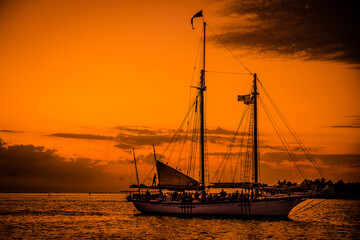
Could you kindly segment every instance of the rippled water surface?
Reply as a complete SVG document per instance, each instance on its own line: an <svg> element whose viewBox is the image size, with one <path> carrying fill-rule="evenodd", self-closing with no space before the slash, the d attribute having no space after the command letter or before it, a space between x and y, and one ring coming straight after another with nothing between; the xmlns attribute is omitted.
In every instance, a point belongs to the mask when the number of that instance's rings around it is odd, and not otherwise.
<svg viewBox="0 0 360 240"><path fill-rule="evenodd" d="M154 239L262 239L266 238L287 239L360 239L360 201L352 200L327 200L309 210L293 215L296 211L309 202L309 200L297 206L290 214L289 219L246 219L199 217L180 217L147 215L141 214L134 208L132 204L125 201L125 194L50 194L6 194L0 193L0 239L16 239L85 238ZM322 201L315 199L314 203Z"/></svg>

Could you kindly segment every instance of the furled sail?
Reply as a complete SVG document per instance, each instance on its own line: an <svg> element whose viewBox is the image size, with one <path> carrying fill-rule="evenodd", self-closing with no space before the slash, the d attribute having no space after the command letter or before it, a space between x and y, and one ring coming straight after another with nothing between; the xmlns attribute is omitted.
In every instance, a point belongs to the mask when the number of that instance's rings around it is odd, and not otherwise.
<svg viewBox="0 0 360 240"><path fill-rule="evenodd" d="M199 187L199 182L196 180L188 176L169 166L160 161L156 160L156 166L158 174L158 177L159 183L157 187L159 188L178 189L194 189Z"/></svg>

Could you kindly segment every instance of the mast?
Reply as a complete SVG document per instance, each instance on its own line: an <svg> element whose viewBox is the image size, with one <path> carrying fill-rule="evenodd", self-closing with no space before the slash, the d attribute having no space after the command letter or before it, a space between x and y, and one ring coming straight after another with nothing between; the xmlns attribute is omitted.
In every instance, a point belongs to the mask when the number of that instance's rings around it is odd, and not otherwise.
<svg viewBox="0 0 360 240"><path fill-rule="evenodd" d="M205 45L206 27L206 23L204 20L203 25L203 66L201 72L201 76L199 92L200 97L199 102L200 100L200 158L201 178L201 182L204 187L205 187L205 136L204 109L204 91L206 91L205 80Z"/></svg>
<svg viewBox="0 0 360 240"><path fill-rule="evenodd" d="M253 141L253 154L254 172L254 183L258 183L258 159L258 132L257 113L257 94L258 96L257 89L257 75L255 72L253 76L254 77L253 82L253 92L254 110L253 108L254 114L254 122Z"/></svg>
<svg viewBox="0 0 360 240"><path fill-rule="evenodd" d="M154 143L153 145L154 159L156 165L157 158L156 160L156 153Z"/></svg>
<svg viewBox="0 0 360 240"><path fill-rule="evenodd" d="M157 166L158 166L157 164L156 153L155 149L155 145L153 144L154 159L155 166L157 169L157 171L159 171ZM156 174L155 172L152 185L156 185ZM160 184L159 172L158 173L158 183Z"/></svg>
<svg viewBox="0 0 360 240"><path fill-rule="evenodd" d="M133 151L134 161L135 169L137 181L137 185L139 186L139 190L140 190L140 186L138 173L136 159L134 149L133 147Z"/></svg>

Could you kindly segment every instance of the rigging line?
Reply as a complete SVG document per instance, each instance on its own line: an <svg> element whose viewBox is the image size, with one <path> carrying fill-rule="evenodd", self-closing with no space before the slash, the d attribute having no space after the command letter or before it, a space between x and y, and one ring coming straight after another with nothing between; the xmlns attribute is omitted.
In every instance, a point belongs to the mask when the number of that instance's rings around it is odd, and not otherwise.
<svg viewBox="0 0 360 240"><path fill-rule="evenodd" d="M308 151L296 133L292 128L291 126L273 100L270 95L263 86L261 82L259 80L259 82L262 87L262 88L267 95L269 99L278 113L280 117L288 129L303 151L308 159L309 159L320 174L322 177L326 178L325 175L321 169L318 165L313 157Z"/></svg>
<svg viewBox="0 0 360 240"><path fill-rule="evenodd" d="M207 180L209 184L210 182L210 178L209 161L208 153L207 136L208 135L207 133L206 116L207 102L207 90L205 93L205 101L204 118L204 162L204 175L205 173L204 180L206 177L206 172L207 174Z"/></svg>
<svg viewBox="0 0 360 240"><path fill-rule="evenodd" d="M274 128L283 145L285 149L288 153L290 157L299 171L303 177L303 178L307 178L305 177L305 173L302 168L300 164L297 163L297 160L295 155L292 151L285 138L282 134L279 128L272 117L268 109L262 100L262 99L259 95L259 99L264 109L266 114Z"/></svg>
<svg viewBox="0 0 360 240"><path fill-rule="evenodd" d="M175 134L172 138L168 145L167 146L158 160L161 160L164 155L165 151L166 152L170 145L174 140L176 136L181 129L185 121L190 113L192 109L195 105L196 99L193 104L188 110L188 111L185 116L185 117L181 123L180 126L177 130Z"/></svg>
<svg viewBox="0 0 360 240"><path fill-rule="evenodd" d="M194 154L193 156L194 148L194 143L193 145L196 135L194 133L196 125L197 115L196 117L197 110L195 109L194 117L193 122L193 124L191 132L190 150L189 155L190 153L189 160L189 164L187 170L189 176L191 176L191 174L193 162Z"/></svg>
<svg viewBox="0 0 360 240"><path fill-rule="evenodd" d="M197 130L198 125L198 121L199 117L196 115L200 114L198 110L196 113L195 111L194 117L192 133L190 147L190 157L188 171L188 175L194 177L195 171L196 156L196 152L199 134L198 133L198 128Z"/></svg>
<svg viewBox="0 0 360 240"><path fill-rule="evenodd" d="M244 177L244 181L246 180L250 181L250 174L252 178L253 177L250 170L252 169L253 161L250 160L253 158L252 143L252 139L253 135L251 129L252 131L253 117L253 110L254 106L252 104L250 107L251 109L249 115L249 119L248 117L249 123L248 128L249 130L247 136L246 152L245 157L245 162Z"/></svg>
<svg viewBox="0 0 360 240"><path fill-rule="evenodd" d="M232 72L226 72L216 71L212 71L206 70L208 71L204 71L208 73L212 73L227 74L232 74L247 75L253 75L249 73Z"/></svg>
<svg viewBox="0 0 360 240"><path fill-rule="evenodd" d="M246 107L243 112L243 114L239 124L239 125L241 129L242 123L246 118L243 131L240 131L240 135L241 141L242 143L244 138L245 132L245 130L247 123L249 115L248 113L249 111L249 107ZM227 160L227 158L223 158L223 164L225 164L226 165L222 167L223 169L222 173L219 178L219 180L221 179L226 166ZM228 147L231 149L233 147L233 143L232 146ZM239 154L241 154L241 147L240 150ZM222 168L221 167L220 165L218 169ZM236 172L236 167L234 171ZM229 153L228 155L230 155ZM231 153L231 150L230 151ZM235 173L234 174L235 176Z"/></svg>
<svg viewBox="0 0 360 240"><path fill-rule="evenodd" d="M285 138L282 135L279 128L274 121L270 114L268 110L262 101L263 100L259 98L260 101L264 108L265 112L267 115L273 127L281 141L283 145L289 156L294 163L295 167L296 166L303 178L307 178L305 176L305 172L302 170L301 165L297 163L297 160L294 153L292 152L290 147L288 145Z"/></svg>
<svg viewBox="0 0 360 240"><path fill-rule="evenodd" d="M242 138L243 140L243 144L241 147L241 149L243 145L245 149L245 145L246 143L246 148L244 152L243 154L242 152L243 157L243 161L241 161L240 156L241 153L239 151L239 158L241 162L241 169L239 175L240 180L242 179L243 183L245 180L245 173L247 164L248 155L249 155L248 151L249 151L248 147L248 143L250 136L250 132L247 132L246 129L250 129L250 123L251 115L252 105L248 105L247 108L248 114L247 112L245 124L244 125ZM249 91L251 94L252 90L252 87L250 87ZM244 174L242 175L241 176L242 171ZM244 138L248 137L247 138L247 139Z"/></svg>
<svg viewBox="0 0 360 240"><path fill-rule="evenodd" d="M145 182L149 177L151 173L152 173L155 168L155 167L154 165L148 174L144 179L142 182L142 184L145 184Z"/></svg>
<svg viewBox="0 0 360 240"><path fill-rule="evenodd" d="M189 154L187 158L188 159L186 164L185 164L187 171L187 175L190 176L190 172L192 157L192 144L193 136L192 131L193 133L193 128L196 117L197 106L195 106L195 108L192 112L189 119L188 123L187 128L188 135L191 135L187 138L189 139L187 142L186 146L186 150L189 148L189 150L190 151L185 151L189 153Z"/></svg>
<svg viewBox="0 0 360 240"><path fill-rule="evenodd" d="M149 177L151 173L152 175L152 173L154 170L156 166L156 163L155 163L152 168L148 174L144 179L140 185L143 184L145 184L145 182Z"/></svg>
<svg viewBox="0 0 360 240"><path fill-rule="evenodd" d="M236 161L236 163L233 176L232 180L234 183L236 175L239 163L239 161Z"/></svg>
<svg viewBox="0 0 360 240"><path fill-rule="evenodd" d="M191 121L191 116L190 114L188 121L187 119L186 130L186 141L184 142L185 148L184 164L184 169L188 169L186 167L188 163L188 159L187 154L186 156L188 145L189 133L190 119Z"/></svg>
<svg viewBox="0 0 360 240"><path fill-rule="evenodd" d="M315 204L314 204L311 206L307 208L302 210L303 211L297 211L296 214L292 214L289 216L293 216L298 215L298 214L308 210L316 206L317 206L322 203L328 200L329 199L325 199L321 201Z"/></svg>
<svg viewBox="0 0 360 240"><path fill-rule="evenodd" d="M243 118L242 118L237 129L236 128L235 137L234 135L233 140L231 144L230 145L228 153L225 159L225 164L221 173L220 178L221 179L223 175L227 164L231 156L232 149L234 145L236 138L239 132L239 130L244 118ZM231 169L230 171L230 179L231 177ZM245 114L243 114L243 117L244 117ZM230 165L231 167L231 162ZM245 113L245 111L243 112Z"/></svg>
<svg viewBox="0 0 360 240"><path fill-rule="evenodd" d="M191 141L192 139L192 135L189 137L192 131L191 129L193 125L193 121L194 123L196 118L197 104L194 109L191 113L188 120L187 125L187 132L188 138L187 136L188 142L187 140L185 152L190 154L188 156L184 156L188 159L187 160L185 163L185 166L188 166L186 171L189 171L191 163L192 157L191 153L192 149L192 145ZM190 174L191 173L187 172L187 175L191 176L190 175ZM188 150L189 147L189 152ZM196 100L197 102L197 99Z"/></svg>
<svg viewBox="0 0 360 240"><path fill-rule="evenodd" d="M243 121L249 110L249 108L245 108L243 112L243 114L241 118L238 126L234 137L229 147L229 148L228 152L231 152L231 149L233 146L240 127L241 126ZM227 156L223 158L218 167L212 179L212 181L216 181L215 180L218 176L220 169L222 168L224 169L226 165L225 163L225 162L230 154L229 153L226 155ZM224 163L225 165L223 168ZM221 176L219 179L220 180Z"/></svg>
<svg viewBox="0 0 360 240"><path fill-rule="evenodd" d="M232 151L232 149L235 143L237 136L239 132L240 126L241 128L242 121L240 121L240 122L233 137L232 142L230 144L227 156L226 157L227 162L231 157ZM225 166L226 166L225 164L223 171L224 173Z"/></svg>
<svg viewBox="0 0 360 240"><path fill-rule="evenodd" d="M182 126L181 128L178 132L178 134L175 134L174 143L172 147L172 149L170 149L170 153L168 155L168 159L166 163L167 164L168 164L172 157L173 152L174 154L175 148L176 148L178 143L181 142L182 142L182 138L184 138L187 136L183 137L185 135ZM177 166L178 166L180 159L180 157L177 164ZM181 155L181 152L180 153ZM177 170L177 167L176 168Z"/></svg>
<svg viewBox="0 0 360 240"><path fill-rule="evenodd" d="M183 151L184 153L184 148L186 148L186 145L188 144L186 144L188 140L188 128L189 120L188 122L186 131L184 135L184 138L180 152L178 161L176 167L177 170L179 166L181 159ZM185 167L186 165L186 154L185 156ZM191 114L190 117L191 119Z"/></svg>
<svg viewBox="0 0 360 240"><path fill-rule="evenodd" d="M196 68L198 60L199 60L199 55L201 47L202 39L201 37L199 40L199 41L197 53L194 65L194 67L191 80L190 85L191 87L192 85L194 78ZM191 100L191 88L189 90L189 106L190 108ZM200 66L200 63L199 64Z"/></svg>
<svg viewBox="0 0 360 240"><path fill-rule="evenodd" d="M297 212L295 213L297 214L292 214L289 216L293 216L298 215L298 214L308 210L324 202L328 200L329 199L325 199L321 201L315 204L314 204L311 206L307 208L302 210L303 211Z"/></svg>
<svg viewBox="0 0 360 240"><path fill-rule="evenodd" d="M178 133L179 134L175 134L174 143L172 146L168 155L168 158L166 164L169 164L169 162L172 158L172 155L175 149L177 143L181 137L181 131L182 133L181 129Z"/></svg>
<svg viewBox="0 0 360 240"><path fill-rule="evenodd" d="M224 156L217 168L217 169L212 179L213 183L214 182L216 178L217 179L219 172L221 168L225 168L226 164L226 157ZM248 120L248 115L246 112L247 110L248 112L250 108L248 107L244 109L242 117L240 121L243 121L244 117L247 116L247 120L246 121ZM218 178L218 179L220 183L220 180L222 176ZM251 86L249 91L250 93L252 89ZM247 125L247 122L244 124ZM222 165L225 164L225 166ZM245 130L244 131L245 133Z"/></svg>
<svg viewBox="0 0 360 240"><path fill-rule="evenodd" d="M324 173L313 157L307 149L299 137L293 129L290 124L280 110L273 99L264 87L262 83L259 79L257 79L265 93L275 109L286 126L305 154L306 156L312 163L316 169L320 174L323 178L327 178L326 177Z"/></svg>
<svg viewBox="0 0 360 240"><path fill-rule="evenodd" d="M239 152L238 158L240 162L239 180L241 183L242 176L241 174L244 169L245 172L244 159L246 162L246 152L242 153L242 149L245 143L245 137L246 131L245 131L249 118L250 114L247 114L247 118L246 118L242 134L241 139L242 139ZM243 161L241 161L241 154L243 157ZM249 109L250 109L249 105L248 108Z"/></svg>
<svg viewBox="0 0 360 240"><path fill-rule="evenodd" d="M272 104L278 113L280 117L290 132L301 148L302 150L308 158L313 164L314 166L320 174L324 177L323 173L324 174L316 162L306 148L296 133L292 128L290 124L282 113L278 107L275 102L270 95L266 90L260 81L261 80L258 80L264 91L267 95Z"/></svg>
<svg viewBox="0 0 360 240"><path fill-rule="evenodd" d="M232 180L234 181L235 179L238 166L239 162L237 161L236 160L236 164L233 177ZM241 142L239 154L241 152L241 148L243 140L242 138L241 138L243 134L240 130L240 142ZM244 118L244 117L242 118L237 131L239 131L240 127L240 124L241 126ZM246 108L246 110L244 112L248 110L250 108ZM234 141L235 143L235 138ZM232 145L231 147L233 147Z"/></svg>
<svg viewBox="0 0 360 240"><path fill-rule="evenodd" d="M188 174L189 176L193 176L192 171L193 173L193 166L196 160L196 155L193 153L196 152L196 144L193 143L197 143L197 121L198 119L197 114L194 114L193 128L192 131L190 146L191 151L190 152L190 157L188 170Z"/></svg>
<svg viewBox="0 0 360 240"><path fill-rule="evenodd" d="M242 133L241 132L240 139L240 144L239 151L237 155L236 162L235 170L234 171L233 182L235 181L237 172L239 168L239 172L240 173L241 173L242 167L241 157L243 144L244 138L243 139L244 134ZM239 173L239 183L240 181L241 183L241 179L240 175L241 176Z"/></svg>
<svg viewBox="0 0 360 240"><path fill-rule="evenodd" d="M293 215L297 213L308 206L317 199L312 199L307 203L305 204L301 207L295 211L291 214L289 216Z"/></svg>
<svg viewBox="0 0 360 240"><path fill-rule="evenodd" d="M212 29L207 23L208 28L213 32L213 33L219 41L231 54L244 68L244 69L252 75L254 74L238 59L233 53L225 44L220 38Z"/></svg>
<svg viewBox="0 0 360 240"><path fill-rule="evenodd" d="M258 156L257 154L258 158L257 161L258 161L257 163L259 167L258 166L258 171L259 181L260 183L262 179L261 170L262 168L260 166L261 160L260 147L258 150ZM257 133L258 136L257 137L258 142L257 143L259 147L260 145L260 139L259 130Z"/></svg>
<svg viewBox="0 0 360 240"><path fill-rule="evenodd" d="M283 145L285 149L289 155L291 159L294 163L297 168L303 177L304 178L306 178L305 175L304 171L302 169L300 164L298 165L296 161L295 156L288 145L285 139L282 135L279 128L278 127L271 116L268 109L267 108L263 102L260 96L259 97L260 102L264 109L266 114L275 130Z"/></svg>
<svg viewBox="0 0 360 240"><path fill-rule="evenodd" d="M192 171L192 176L195 177L196 163L196 162L200 161L200 156L196 154L199 147L200 130L199 127L200 115L200 111L197 111L197 115L194 120L194 128L193 132L194 142L192 142L193 149L192 150L192 154L193 158L191 168L190 170ZM199 172L199 178L197 179L200 179L200 169Z"/></svg>

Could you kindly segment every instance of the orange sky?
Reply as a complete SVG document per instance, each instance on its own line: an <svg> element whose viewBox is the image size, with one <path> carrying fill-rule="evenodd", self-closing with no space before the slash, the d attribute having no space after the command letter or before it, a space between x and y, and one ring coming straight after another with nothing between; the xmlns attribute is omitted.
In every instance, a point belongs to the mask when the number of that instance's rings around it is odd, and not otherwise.
<svg viewBox="0 0 360 240"><path fill-rule="evenodd" d="M117 147L111 139L102 140L56 137L47 135L58 133L86 134L116 137L119 132L115 127L120 126L144 127L148 129L176 129L183 118L189 105L189 87L197 81L198 71L192 77L201 31L200 21L194 20L195 31L191 30L190 19L198 10L203 9L206 20L212 29L219 35L226 30L222 27L237 23L234 15L226 15L221 11L227 2L210 3L206 1L20 1L3 1L0 8L0 94L2 101L0 105L0 130L12 130L0 132L0 137L9 144L31 144L57 150L57 154L65 158L83 157L102 160L102 164L121 159L132 159L128 151ZM232 50L252 72L256 72L261 80L306 146L314 150L314 154L331 155L352 155L359 161L360 150L359 109L360 72L358 66L338 61L329 61L322 59L304 60L295 56L284 56L263 52L252 52ZM207 125L209 129L221 128L235 130L243 107L236 100L237 94L247 94L253 77L244 75L227 75L207 73ZM215 42L208 42L207 69L215 71L246 72L223 47ZM332 162L323 168L328 169L330 178L337 179L342 178L349 181L360 180L359 165L352 169L351 165L344 167L340 173L335 173ZM260 129L264 140L275 144L271 127L266 121L264 113L260 111ZM128 177L123 165L106 169L115 175ZM151 154L151 146L133 146L139 149L139 154ZM159 152L167 145L160 143ZM133 171L129 163L126 172ZM265 177L270 183L275 179ZM121 187L125 186L129 182L122 182ZM264 174L273 175L270 170Z"/></svg>

